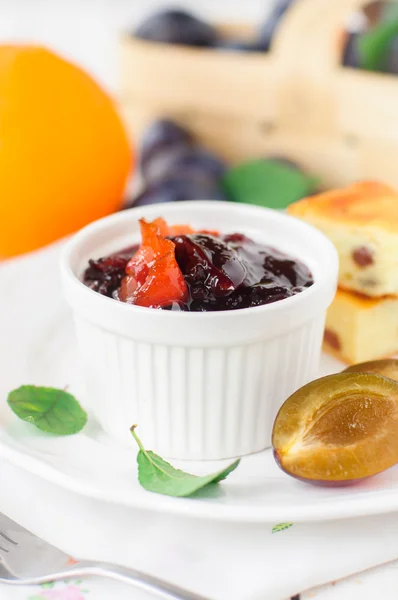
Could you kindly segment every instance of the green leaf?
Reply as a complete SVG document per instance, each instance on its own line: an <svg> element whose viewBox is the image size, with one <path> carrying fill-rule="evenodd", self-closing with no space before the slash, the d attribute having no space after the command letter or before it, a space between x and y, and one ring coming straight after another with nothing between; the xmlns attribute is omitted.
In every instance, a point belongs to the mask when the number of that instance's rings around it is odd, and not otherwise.
<svg viewBox="0 0 398 600"><path fill-rule="evenodd" d="M358 52L359 66L364 69L371 71L385 71L387 67L388 55L391 43L398 34L398 16L395 14L393 19L381 22L370 30L362 34L358 40Z"/></svg>
<svg viewBox="0 0 398 600"><path fill-rule="evenodd" d="M312 193L318 186L319 180L303 173L292 166L280 163L276 160L268 160L261 159L247 162L231 169L227 172L222 181L223 188L228 198L233 201L263 206L276 209L284 209L290 204Z"/></svg>
<svg viewBox="0 0 398 600"><path fill-rule="evenodd" d="M69 435L74 434L82 430L87 421L87 415L78 402L71 394L63 390L53 388L39 387L31 385L25 385L9 393L7 401L13 412L21 419L36 426L39 430L58 435Z"/></svg>
<svg viewBox="0 0 398 600"><path fill-rule="evenodd" d="M147 490L156 493L176 497L186 497L191 495L208 485L218 483L226 478L239 464L241 460L237 460L226 468L222 470L212 474L204 476L198 476L176 469L157 455L151 451L146 451L143 446L135 431L135 426L132 426L131 432L140 449L137 456L139 483Z"/></svg>
<svg viewBox="0 0 398 600"><path fill-rule="evenodd" d="M276 533L282 531L283 531L293 526L293 523L279 523L272 528L272 533Z"/></svg>

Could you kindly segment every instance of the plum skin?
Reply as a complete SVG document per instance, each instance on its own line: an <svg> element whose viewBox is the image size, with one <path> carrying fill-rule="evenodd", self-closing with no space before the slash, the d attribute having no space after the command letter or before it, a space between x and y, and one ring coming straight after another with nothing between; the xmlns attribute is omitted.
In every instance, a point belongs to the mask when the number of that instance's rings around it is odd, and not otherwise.
<svg viewBox="0 0 398 600"><path fill-rule="evenodd" d="M372 373L397 381L398 379L398 359L377 359L372 361L368 361L349 366L342 372L352 372Z"/></svg>
<svg viewBox="0 0 398 600"><path fill-rule="evenodd" d="M349 34L343 54L342 63L344 66L352 68L360 68L359 62L358 45L358 40L360 34L355 32Z"/></svg>
<svg viewBox="0 0 398 600"><path fill-rule="evenodd" d="M396 431L398 420L398 382L374 373L360 372L344 372L315 379L295 391L281 406L274 422L272 437L272 445L276 462L285 473L299 480L321 486L336 487L355 484L389 469L398 463L398 438Z"/></svg>
<svg viewBox="0 0 398 600"><path fill-rule="evenodd" d="M271 13L258 31L258 36L255 44L258 51L268 52L269 51L274 34L282 18L294 0L278 0L274 6Z"/></svg>
<svg viewBox="0 0 398 600"><path fill-rule="evenodd" d="M172 119L167 118L155 119L146 129L143 136L141 142L139 155L140 167L143 177L147 176L146 172L149 167L150 163L159 153L168 152L174 148L185 148L190 146L194 143L194 139L191 133L184 127Z"/></svg>
<svg viewBox="0 0 398 600"><path fill-rule="evenodd" d="M187 200L225 200L225 197L220 189L215 185L209 185L204 182L194 180L196 179L176 178L170 177L150 185L143 190L140 194L127 203L123 208L126 209L138 206L170 202L175 202Z"/></svg>
<svg viewBox="0 0 398 600"><path fill-rule="evenodd" d="M149 183L154 183L159 180L169 177L195 178L206 179L212 181L219 181L225 173L227 169L227 165L222 159L218 158L215 154L197 146L186 147L182 146L175 147L160 150L149 159L146 160L145 165L142 171L145 181Z"/></svg>
<svg viewBox="0 0 398 600"><path fill-rule="evenodd" d="M145 131L141 143L139 158L140 171L145 183L152 183L169 177L178 178L195 177L217 181L222 178L228 168L226 162L214 153L207 150L196 144L193 136L187 129L170 119L156 119Z"/></svg>
<svg viewBox="0 0 398 600"><path fill-rule="evenodd" d="M332 480L312 479L301 477L284 469L283 464L279 451L273 448L273 455L276 462L279 468L286 474L302 482L310 484L319 487L331 487L331 488L352 486L358 484L367 479L375 475L366 476L359 478L343 480Z"/></svg>
<svg viewBox="0 0 398 600"><path fill-rule="evenodd" d="M215 49L220 51L243 52L256 52L262 50L256 46L255 42L246 42L241 40L233 39L222 39L215 45Z"/></svg>
<svg viewBox="0 0 398 600"><path fill-rule="evenodd" d="M151 15L140 24L136 29L134 33L135 37L155 42L204 47L212 46L216 43L218 36L217 30L209 24L186 11L177 9L171 10L162 10Z"/></svg>

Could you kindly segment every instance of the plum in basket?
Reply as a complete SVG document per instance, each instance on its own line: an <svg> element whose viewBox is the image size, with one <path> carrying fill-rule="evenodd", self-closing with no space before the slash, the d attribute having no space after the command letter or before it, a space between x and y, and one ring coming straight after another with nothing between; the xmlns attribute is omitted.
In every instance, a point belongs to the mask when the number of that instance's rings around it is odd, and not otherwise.
<svg viewBox="0 0 398 600"><path fill-rule="evenodd" d="M259 30L257 39L255 43L257 50L267 52L269 51L272 39L276 29L286 11L293 2L295 0L277 0L277 1L270 14Z"/></svg>
<svg viewBox="0 0 398 600"><path fill-rule="evenodd" d="M215 48L222 51L243 52L251 52L259 50L255 42L251 42L233 39L222 39L216 43Z"/></svg>
<svg viewBox="0 0 398 600"><path fill-rule="evenodd" d="M214 27L193 15L183 10L175 9L170 9L157 12L146 19L137 27L134 33L135 37L156 42L194 46L212 46L216 41L218 35L217 31Z"/></svg>

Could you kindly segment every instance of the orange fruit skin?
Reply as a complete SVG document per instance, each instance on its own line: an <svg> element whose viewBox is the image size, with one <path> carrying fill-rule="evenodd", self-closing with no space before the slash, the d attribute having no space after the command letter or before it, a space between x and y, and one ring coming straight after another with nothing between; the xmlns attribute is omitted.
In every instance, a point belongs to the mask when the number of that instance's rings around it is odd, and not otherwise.
<svg viewBox="0 0 398 600"><path fill-rule="evenodd" d="M90 76L81 69L42 47L2 45L0 49L0 259L37 249L75 231L90 222L114 211L120 206L123 193L133 160L132 154L126 132L111 99Z"/></svg>

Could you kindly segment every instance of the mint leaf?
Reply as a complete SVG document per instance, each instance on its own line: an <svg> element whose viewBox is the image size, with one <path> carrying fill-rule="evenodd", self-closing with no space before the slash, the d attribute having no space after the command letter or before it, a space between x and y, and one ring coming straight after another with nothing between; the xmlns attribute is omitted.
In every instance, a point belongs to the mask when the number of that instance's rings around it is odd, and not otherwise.
<svg viewBox="0 0 398 600"><path fill-rule="evenodd" d="M228 198L233 201L263 206L276 209L284 209L290 204L312 193L317 188L319 180L303 173L292 166L281 163L276 160L268 160L260 159L242 164L229 170L222 180L222 186Z"/></svg>
<svg viewBox="0 0 398 600"><path fill-rule="evenodd" d="M293 526L293 523L279 523L272 528L272 534L277 533L284 530L288 529Z"/></svg>
<svg viewBox="0 0 398 600"><path fill-rule="evenodd" d="M137 456L139 483L147 490L156 493L176 497L187 497L199 490L210 484L215 484L226 478L240 464L240 458L226 468L222 470L212 474L204 476L198 476L176 469L157 455L151 451L146 451L143 446L135 431L136 426L132 426L131 432L140 449Z"/></svg>
<svg viewBox="0 0 398 600"><path fill-rule="evenodd" d="M398 17L396 13L392 20L381 22L369 31L361 35L358 40L358 58L360 68L372 71L386 71L391 43L398 34Z"/></svg>
<svg viewBox="0 0 398 600"><path fill-rule="evenodd" d="M9 393L7 401L13 412L21 419L36 426L39 430L58 435L69 435L74 434L82 430L87 421L87 415L73 395L63 390L53 388L39 387L31 385L25 385Z"/></svg>

